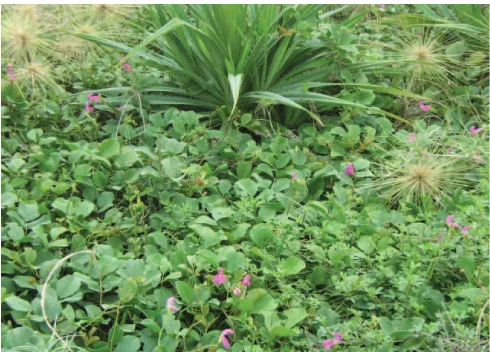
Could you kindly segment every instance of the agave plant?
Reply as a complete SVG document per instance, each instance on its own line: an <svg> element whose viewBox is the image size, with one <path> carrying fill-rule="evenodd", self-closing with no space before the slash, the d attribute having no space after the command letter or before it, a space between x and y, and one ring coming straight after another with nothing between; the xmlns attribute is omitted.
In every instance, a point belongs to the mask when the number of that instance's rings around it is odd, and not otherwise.
<svg viewBox="0 0 490 352"><path fill-rule="evenodd" d="M79 37L125 52L126 59L135 58L149 66L154 66L167 76L166 83L138 88L147 92L146 99L156 105L178 105L194 109L219 112L224 120L237 116L237 111L266 111L274 120L286 123L284 116L292 117L291 110L298 110L305 116L309 116L320 125L324 125L318 115L304 106L310 102L328 106L352 106L367 110L365 105L330 95L318 90L329 86L325 83L335 67L335 58L331 54L328 43L302 34L299 27L308 21L313 24L323 6L313 5L289 6L263 5L156 5L147 9L148 17L157 29L134 47L99 37L82 34ZM377 87L389 93L414 96L408 92L390 90L385 87ZM123 104L123 97L111 99L116 104ZM398 117L375 108L370 108L378 113ZM284 109L264 109L262 108L281 105ZM120 91L127 91L129 87L123 87ZM115 92L115 88L106 91ZM369 88L376 90L376 85Z"/></svg>

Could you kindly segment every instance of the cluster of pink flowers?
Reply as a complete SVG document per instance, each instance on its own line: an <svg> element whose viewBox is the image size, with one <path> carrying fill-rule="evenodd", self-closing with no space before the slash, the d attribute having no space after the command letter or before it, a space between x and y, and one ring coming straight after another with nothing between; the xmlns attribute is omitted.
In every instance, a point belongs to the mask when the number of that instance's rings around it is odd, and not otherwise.
<svg viewBox="0 0 490 352"><path fill-rule="evenodd" d="M125 57L121 57L121 64L126 72L130 72L132 69L130 64L126 62L126 58Z"/></svg>
<svg viewBox="0 0 490 352"><path fill-rule="evenodd" d="M12 81L16 79L16 75L13 72L13 65L10 63L8 63L6 69L7 67L7 74L8 76Z"/></svg>
<svg viewBox="0 0 490 352"><path fill-rule="evenodd" d="M229 350L230 348L230 343L227 336L235 334L233 330L228 328L222 331L219 339L218 343L221 343L224 349ZM340 343L343 339L342 333L337 332L333 332L334 339L328 339L323 342L323 347L328 350L329 350L336 344ZM221 285L228 281L223 268L219 268L217 274L213 276L213 283L216 285ZM177 298L173 296L166 301L166 306L168 310L174 313L180 309L175 305ZM241 285L248 287L251 285L251 276L247 273L240 282ZM233 293L237 296L241 295L242 291L239 287L234 287Z"/></svg>
<svg viewBox="0 0 490 352"><path fill-rule="evenodd" d="M225 283L227 279L226 275L224 275L224 270L223 268L219 268L217 274L213 276L213 283L216 285L220 285ZM251 276L247 274L244 277L240 282L242 285L247 286L247 287L251 285ZM235 287L233 290L234 295L239 296L242 294L242 290L238 287Z"/></svg>
<svg viewBox="0 0 490 352"><path fill-rule="evenodd" d="M293 172L291 175L292 180L295 181L297 179L297 175L296 172Z"/></svg>
<svg viewBox="0 0 490 352"><path fill-rule="evenodd" d="M482 131L484 129L482 128L475 128L475 126L471 126L469 130L469 131L472 136L476 135Z"/></svg>
<svg viewBox="0 0 490 352"><path fill-rule="evenodd" d="M446 219L446 223L448 227L453 228L460 229L462 232L462 236L467 238L468 232L471 228L470 226L466 226L462 227L458 224L454 222L455 215L451 214L453 215L449 215Z"/></svg>
<svg viewBox="0 0 490 352"><path fill-rule="evenodd" d="M224 275L224 270L223 268L219 268L217 274L213 276L213 280L214 284L219 285L223 284L225 283L227 279L226 275ZM247 274L247 275L243 276L245 277L239 282L245 286L250 286L251 282L250 283L251 277L251 276Z"/></svg>
<svg viewBox="0 0 490 352"><path fill-rule="evenodd" d="M233 330L229 329L224 329L220 336L219 342L222 343L223 347L227 350L230 348L230 344L228 340L227 336L233 334ZM213 276L213 283L216 285L220 285L225 283L227 279L226 275L224 275L224 268L219 268L217 274ZM243 285L247 287L251 285L251 276L247 274L240 282ZM242 294L242 290L238 287L233 288L233 295L239 296Z"/></svg>
<svg viewBox="0 0 490 352"><path fill-rule="evenodd" d="M88 96L86 104L85 102L85 107L84 111L88 113L93 112L94 112L94 108L90 105L90 102L99 102L101 101L101 97L99 93L99 95L95 95L91 93Z"/></svg>
<svg viewBox="0 0 490 352"><path fill-rule="evenodd" d="M240 282L243 285L248 287L251 284L250 279L251 281L251 276L247 274ZM242 290L238 287L235 287L233 291L234 295L239 296L242 294Z"/></svg>
<svg viewBox="0 0 490 352"><path fill-rule="evenodd" d="M324 340L323 344L323 348L327 350L329 350L336 344L340 343L343 339L343 338L342 334L338 332L334 332L333 334L334 338L332 339L330 339Z"/></svg>

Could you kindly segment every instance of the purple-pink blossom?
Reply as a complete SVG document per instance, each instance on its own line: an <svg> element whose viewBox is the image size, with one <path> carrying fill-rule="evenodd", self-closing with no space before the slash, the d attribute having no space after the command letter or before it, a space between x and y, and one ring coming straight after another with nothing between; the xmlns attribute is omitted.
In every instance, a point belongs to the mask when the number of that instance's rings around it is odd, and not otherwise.
<svg viewBox="0 0 490 352"><path fill-rule="evenodd" d="M218 274L213 276L213 280L214 284L218 285L223 284L224 284L226 280L226 276L223 274L224 270L223 268L219 268L218 270Z"/></svg>
<svg viewBox="0 0 490 352"><path fill-rule="evenodd" d="M385 11L385 5L384 4L380 4L380 11Z"/></svg>
<svg viewBox="0 0 490 352"><path fill-rule="evenodd" d="M230 348L230 344L228 340L227 336L230 335L234 334L234 331L231 329L227 329L223 330L220 336L219 342L221 342L222 343L224 348L227 350Z"/></svg>
<svg viewBox="0 0 490 352"><path fill-rule="evenodd" d="M416 137L415 133L411 132L409 134L409 142L413 143L414 141L415 143L415 137Z"/></svg>
<svg viewBox="0 0 490 352"><path fill-rule="evenodd" d="M471 228L470 226L466 226L462 228L462 235L463 237L467 237L468 233L468 232Z"/></svg>
<svg viewBox="0 0 490 352"><path fill-rule="evenodd" d="M99 95L95 95L91 93L88 96L88 101L94 101L99 102L101 99L100 93Z"/></svg>
<svg viewBox="0 0 490 352"><path fill-rule="evenodd" d="M429 111L431 108L431 106L429 105L425 105L423 101L420 101L418 105L421 110L425 111Z"/></svg>
<svg viewBox="0 0 490 352"><path fill-rule="evenodd" d="M84 111L88 113L93 112L94 112L94 109L91 105L90 107L90 103L88 101L85 103L85 107Z"/></svg>
<svg viewBox="0 0 490 352"><path fill-rule="evenodd" d="M179 308L176 306L174 304L177 299L177 298L172 296L166 301L166 305L167 309L174 311L172 312L177 312Z"/></svg>
<svg viewBox="0 0 490 352"><path fill-rule="evenodd" d="M348 163L344 171L345 174L348 175L354 175L355 171L353 164L354 163Z"/></svg>
<svg viewBox="0 0 490 352"><path fill-rule="evenodd" d="M342 342L343 338L342 334L338 332L334 332L333 335L334 335L334 339L328 339L323 341L323 348L327 350L330 350L334 345L339 343Z"/></svg>
<svg viewBox="0 0 490 352"><path fill-rule="evenodd" d="M240 282L244 285L246 286L250 286L251 282L250 283L251 277L251 276L247 274Z"/></svg>
<svg viewBox="0 0 490 352"><path fill-rule="evenodd" d="M456 215L452 214L450 215L446 218L446 220L447 226L451 226L452 222L453 223L455 216Z"/></svg>
<svg viewBox="0 0 490 352"><path fill-rule="evenodd" d="M10 63L8 63L6 69L7 69L7 73L8 77L12 80L15 80L16 79L16 75L13 72L13 65Z"/></svg>
<svg viewBox="0 0 490 352"><path fill-rule="evenodd" d="M482 128L475 128L475 126L471 126L469 130L469 131L472 136L476 135L482 131L484 129Z"/></svg>
<svg viewBox="0 0 490 352"><path fill-rule="evenodd" d="M126 62L126 57L121 57L121 64L126 72L130 72L131 70L131 66L130 64Z"/></svg>
<svg viewBox="0 0 490 352"><path fill-rule="evenodd" d="M323 348L327 350L330 350L337 342L336 340L332 339L326 339L328 340L324 340L323 344Z"/></svg>
<svg viewBox="0 0 490 352"><path fill-rule="evenodd" d="M338 342L340 342L344 339L343 338L342 334L338 332L334 332L333 335L334 335L334 339Z"/></svg>
<svg viewBox="0 0 490 352"><path fill-rule="evenodd" d="M453 146L450 147L446 150L449 152L453 152L455 149L455 147Z"/></svg>
<svg viewBox="0 0 490 352"><path fill-rule="evenodd" d="M233 294L236 296L240 296L242 292L241 292L240 288L236 287L235 289L234 287Z"/></svg>
<svg viewBox="0 0 490 352"><path fill-rule="evenodd" d="M461 226L454 222L455 215L453 214L451 215L449 215L446 219L446 223L448 227L452 227L454 228L461 229Z"/></svg>
<svg viewBox="0 0 490 352"><path fill-rule="evenodd" d="M297 175L296 172L293 172L291 175L292 180L295 181L297 179Z"/></svg>
<svg viewBox="0 0 490 352"><path fill-rule="evenodd" d="M131 70L132 69L130 64L126 62L126 57L121 57L121 64L126 72L130 72Z"/></svg>

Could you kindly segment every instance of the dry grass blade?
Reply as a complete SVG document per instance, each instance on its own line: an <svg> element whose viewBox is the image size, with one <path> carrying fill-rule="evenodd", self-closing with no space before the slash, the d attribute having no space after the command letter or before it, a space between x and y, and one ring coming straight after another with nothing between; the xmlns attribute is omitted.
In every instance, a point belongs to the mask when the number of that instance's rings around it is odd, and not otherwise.
<svg viewBox="0 0 490 352"><path fill-rule="evenodd" d="M41 299L41 307L44 320L47 325L52 332L56 337L65 347L68 351L73 352L73 351L58 333L52 325L49 320L46 313L46 293L49 282L56 271L69 259L76 255L83 254L91 254L93 261L97 263L95 252L90 250L83 251L72 253L66 256L59 261L53 268L50 272L42 288ZM99 276L100 294L100 303L102 303L102 278L103 277Z"/></svg>

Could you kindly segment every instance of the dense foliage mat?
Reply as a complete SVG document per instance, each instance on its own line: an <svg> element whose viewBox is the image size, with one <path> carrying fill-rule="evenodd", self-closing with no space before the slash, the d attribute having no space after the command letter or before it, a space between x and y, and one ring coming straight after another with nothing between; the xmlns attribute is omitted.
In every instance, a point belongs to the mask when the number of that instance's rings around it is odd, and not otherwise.
<svg viewBox="0 0 490 352"><path fill-rule="evenodd" d="M387 72L371 72L374 53L362 43L381 38L377 16L393 24L396 19L410 20L406 28L438 31L443 24L461 21L457 7L399 6L402 16L379 7L350 7L266 8L268 12L257 14L261 6L243 7L244 12L261 23L263 39L254 32L228 32L210 17L225 18L227 7L147 6L120 26L132 28L132 35L115 38L128 47L128 57L109 51L87 53L71 66L71 72L43 94L17 77L20 60L5 62L2 89L2 351L112 351L116 352L217 351L228 349L234 352L339 350L346 351L483 351L488 345L488 198L488 139L486 69L468 70L443 92L406 77L395 65L413 65L413 61L393 63L393 45L378 62ZM326 48L303 43L315 32L352 64L339 75L351 88L340 88L334 93L353 104L298 104L304 115L294 115L283 100L281 109L262 111L234 93L284 79L295 65L309 71L309 59ZM228 37L229 57L221 56L214 82L192 78L212 62L179 62L179 69L170 73L147 61L183 50L194 60L205 51L198 36L186 41L191 32L211 30L217 38ZM274 57L263 59L270 69L249 62L247 70L262 69L262 81L251 73L233 89L235 76L247 72L228 69L241 61L239 39L248 35L252 47L266 40L277 55L297 46L305 50L281 69ZM474 8L473 28L452 33L474 50L454 46L449 54L465 63L482 49L470 29L484 28ZM166 43L162 32L150 40L164 41L167 47L149 46L148 33L170 25L181 25ZM222 97L218 113L188 104L185 99L204 99ZM170 84L184 85L187 79L188 89L181 100L171 101L176 95L154 94ZM317 89L328 89L328 77L318 76ZM314 17L316 27L306 26L300 14ZM321 67L307 74L330 73L333 66ZM74 33L96 41L97 35ZM192 23L171 22L173 16ZM312 110L321 123L310 121ZM334 33L347 40L337 44ZM117 46L112 37L103 44ZM203 93L200 84L215 92ZM298 35L293 39L292 22Z"/></svg>

